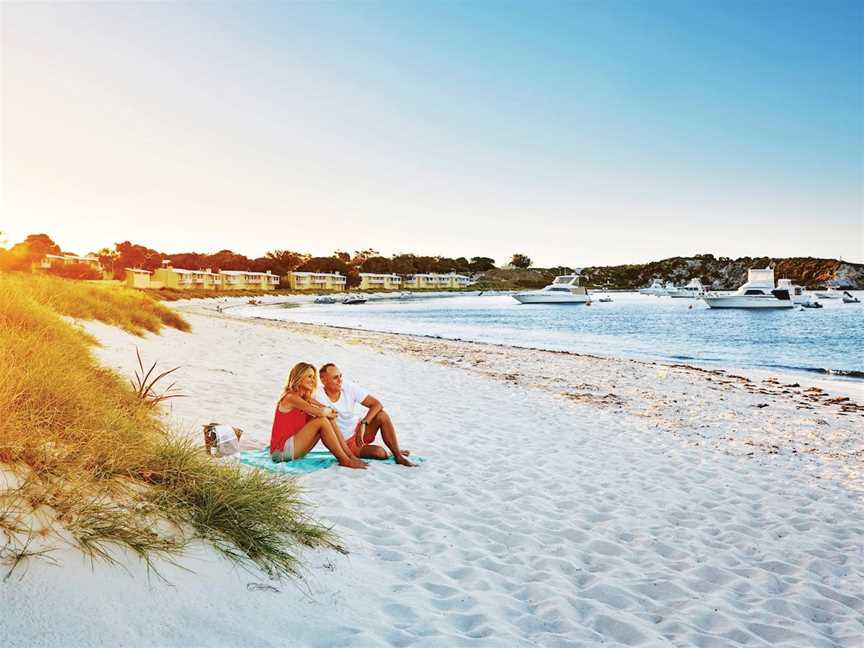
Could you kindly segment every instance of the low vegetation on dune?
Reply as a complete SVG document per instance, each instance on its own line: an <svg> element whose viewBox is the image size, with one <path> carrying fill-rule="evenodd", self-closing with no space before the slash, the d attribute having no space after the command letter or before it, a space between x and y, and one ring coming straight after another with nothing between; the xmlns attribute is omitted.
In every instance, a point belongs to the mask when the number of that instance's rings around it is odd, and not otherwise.
<svg viewBox="0 0 864 648"><path fill-rule="evenodd" d="M295 481L212 461L194 442L171 434L148 400L139 397L126 379L98 364L89 349L96 341L59 315L99 320L138 334L168 326L187 331L190 326L178 315L151 298L131 290L93 286L47 277L0 274L0 558L11 573L29 557L40 555L48 559L56 543L69 542L91 556L115 561L118 547L131 550L152 566L155 557L174 561L189 542L203 539L238 562L252 563L274 576L297 574L296 546L339 548L330 531L306 517Z"/></svg>
<svg viewBox="0 0 864 648"><path fill-rule="evenodd" d="M5 291L23 295L57 313L78 319L102 321L137 335L147 332L158 333L165 325L183 331L190 331L190 326L181 316L144 292L117 286L69 280L39 274L5 273L0 278Z"/></svg>

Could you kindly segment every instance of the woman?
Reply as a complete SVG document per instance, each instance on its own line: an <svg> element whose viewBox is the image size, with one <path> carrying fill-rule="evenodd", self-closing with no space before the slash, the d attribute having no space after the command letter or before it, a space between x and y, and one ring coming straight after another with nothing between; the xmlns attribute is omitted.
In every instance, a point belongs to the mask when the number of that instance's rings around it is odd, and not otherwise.
<svg viewBox="0 0 864 648"><path fill-rule="evenodd" d="M291 371L276 408L271 436L270 449L271 457L279 461L289 461L302 458L313 448L320 439L335 457L340 465L351 468L366 469L367 465L351 453L341 435L335 431L330 421L336 417L336 412L332 408L322 406L312 400L317 384L316 369L310 364L302 362L294 366Z"/></svg>

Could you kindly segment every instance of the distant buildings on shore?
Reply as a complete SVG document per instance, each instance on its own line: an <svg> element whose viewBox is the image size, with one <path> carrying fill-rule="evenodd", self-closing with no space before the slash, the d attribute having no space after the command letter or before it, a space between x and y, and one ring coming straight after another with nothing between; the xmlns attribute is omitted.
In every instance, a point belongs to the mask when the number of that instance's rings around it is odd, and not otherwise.
<svg viewBox="0 0 864 648"><path fill-rule="evenodd" d="M280 286L280 276L267 272L258 272L223 270L216 272L209 270L187 270L168 266L152 271L136 268L125 268L124 283L131 287L142 289L170 288L174 289L223 290L272 290ZM408 275L404 277L394 274L360 273L359 290L435 290L464 288L474 282L471 277L450 272L446 274L430 273ZM295 271L287 273L283 278L290 289L295 291L324 292L341 292L347 290L347 277L337 272L332 273Z"/></svg>
<svg viewBox="0 0 864 648"><path fill-rule="evenodd" d="M222 270L214 273L211 269L201 270L188 270L167 266L151 271L135 268L125 268L124 283L130 287L148 289L170 288L174 289L221 290L273 290L280 285L280 277L270 272L261 272Z"/></svg>
<svg viewBox="0 0 864 648"><path fill-rule="evenodd" d="M66 266L79 265L83 265L91 268L101 273L103 269L97 257L87 256L79 256L71 254L65 254L59 255L51 254L47 254L41 259L33 263L32 269L37 271Z"/></svg>

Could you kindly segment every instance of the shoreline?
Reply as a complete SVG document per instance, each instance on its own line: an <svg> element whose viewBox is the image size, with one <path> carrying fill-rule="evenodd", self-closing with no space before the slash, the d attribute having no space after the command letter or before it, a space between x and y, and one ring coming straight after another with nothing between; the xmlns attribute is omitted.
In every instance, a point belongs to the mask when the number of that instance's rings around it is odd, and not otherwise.
<svg viewBox="0 0 864 648"><path fill-rule="evenodd" d="M635 354L631 355L606 355L592 351L579 351L504 343L487 340L469 339L411 332L393 331L369 328L360 328L331 323L301 322L293 322L312 326L323 326L351 331L408 336L428 339L517 348L554 353L561 353L592 357L608 360L629 360L648 364L685 365L698 370L720 370L727 373L736 372L751 376L763 377L770 374L788 376L790 382L799 379L825 381L819 385L823 388L831 386L845 395L864 401L864 371L857 369L816 366L788 366L782 365L742 366L715 361L673 355L657 356ZM307 301L288 301L284 302L260 301L256 303L246 303L237 301L226 308L245 308L282 306L286 308L295 308L308 305ZM208 302L210 298L189 300L185 303L201 305ZM250 315L246 319L272 319ZM445 297L454 295L437 295ZM381 301L389 301L388 297Z"/></svg>
<svg viewBox="0 0 864 648"><path fill-rule="evenodd" d="M251 317L216 311L200 303L188 302L177 306L181 312L287 330L306 336L352 344L361 344L382 353L406 355L447 367L457 368L504 384L546 393L592 409L617 412L639 419L649 430L661 430L694 445L709 445L724 452L746 456L784 453L811 457L843 467L851 487L864 493L864 442L857 430L864 422L864 388L851 381L839 381L766 370L712 369L681 363L669 363L470 341Z"/></svg>

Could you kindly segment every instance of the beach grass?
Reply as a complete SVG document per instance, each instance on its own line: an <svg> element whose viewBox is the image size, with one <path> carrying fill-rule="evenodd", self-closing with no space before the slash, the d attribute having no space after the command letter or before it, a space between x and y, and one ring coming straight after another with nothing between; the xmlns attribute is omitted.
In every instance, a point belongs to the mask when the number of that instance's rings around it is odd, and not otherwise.
<svg viewBox="0 0 864 648"><path fill-rule="evenodd" d="M340 548L331 532L306 516L296 481L216 463L193 442L173 434L146 399L139 398L126 379L99 365L89 349L95 340L59 315L99 320L138 334L168 326L189 331L188 323L156 300L126 288L91 286L65 279L0 273L0 472L8 487L0 491L0 556L16 565L34 537L67 540L92 557L114 562L117 548L129 549L152 566L156 557L174 562L189 542L204 539L235 561L253 563L274 577L298 574L297 546Z"/></svg>

